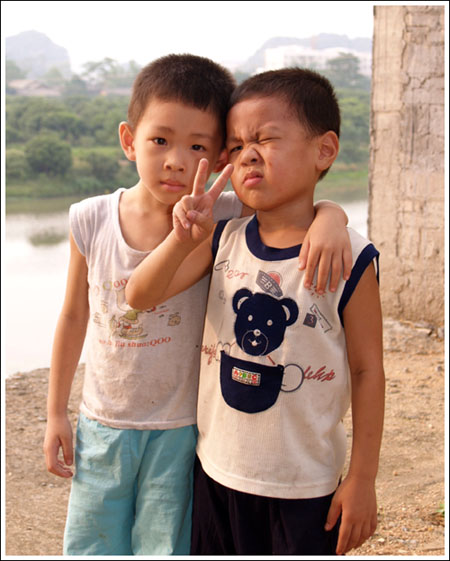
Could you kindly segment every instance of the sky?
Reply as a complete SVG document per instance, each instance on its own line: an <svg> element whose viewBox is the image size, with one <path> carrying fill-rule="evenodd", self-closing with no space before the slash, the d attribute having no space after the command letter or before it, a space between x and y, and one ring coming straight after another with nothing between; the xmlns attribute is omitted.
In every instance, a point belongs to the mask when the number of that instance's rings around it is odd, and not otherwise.
<svg viewBox="0 0 450 561"><path fill-rule="evenodd" d="M88 1L2 1L2 38L30 30L42 32L58 45L68 49L73 72L81 73L83 64L88 61L99 61L107 56L121 63L133 60L142 65L164 54L186 52L211 58L223 64L233 65L244 61L255 53L268 39L278 36L305 38L321 33L334 33L351 37L372 37L372 19L373 5L382 2L239 1L112 1L108 2Z"/></svg>

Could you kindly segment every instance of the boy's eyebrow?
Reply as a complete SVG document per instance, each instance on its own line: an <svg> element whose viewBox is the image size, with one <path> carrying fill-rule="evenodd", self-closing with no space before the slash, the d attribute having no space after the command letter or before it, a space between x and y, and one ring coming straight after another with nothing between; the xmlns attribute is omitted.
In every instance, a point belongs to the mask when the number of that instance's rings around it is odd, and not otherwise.
<svg viewBox="0 0 450 561"><path fill-rule="evenodd" d="M238 142L238 138L234 136L227 136L226 143L227 144L234 143Z"/></svg>
<svg viewBox="0 0 450 561"><path fill-rule="evenodd" d="M190 135L192 137L201 138L205 138L210 140L214 140L216 138L212 135L207 133L201 132L195 132ZM162 133L173 133L176 131L172 128L164 125L158 125L154 128L158 131Z"/></svg>
<svg viewBox="0 0 450 561"><path fill-rule="evenodd" d="M256 136L262 133L262 132L266 134L278 134L282 132L282 128L274 124L275 125L269 124L265 124L259 128L254 131L254 135ZM232 143L241 141L241 139L235 136L231 135L227 137L227 144L231 142Z"/></svg>

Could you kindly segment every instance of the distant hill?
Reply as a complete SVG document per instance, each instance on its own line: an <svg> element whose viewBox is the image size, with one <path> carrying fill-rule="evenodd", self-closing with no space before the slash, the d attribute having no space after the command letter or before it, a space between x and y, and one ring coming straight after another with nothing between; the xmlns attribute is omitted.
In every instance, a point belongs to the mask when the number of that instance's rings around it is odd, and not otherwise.
<svg viewBox="0 0 450 561"><path fill-rule="evenodd" d="M297 45L320 50L328 48L340 47L366 53L371 52L372 46L372 40L369 38L360 38L350 39L347 35L328 34L325 33L303 39L287 37L278 37L272 38L267 41L244 63L239 66L239 70L243 72L250 73L254 72L258 68L264 66L264 53L266 49L289 45Z"/></svg>
<svg viewBox="0 0 450 561"><path fill-rule="evenodd" d="M68 52L65 48L53 43L45 34L32 30L8 37L5 40L6 59L14 61L17 66L26 73L27 78L39 78L43 76L52 68L57 68L65 78L70 78L71 72L70 58Z"/></svg>

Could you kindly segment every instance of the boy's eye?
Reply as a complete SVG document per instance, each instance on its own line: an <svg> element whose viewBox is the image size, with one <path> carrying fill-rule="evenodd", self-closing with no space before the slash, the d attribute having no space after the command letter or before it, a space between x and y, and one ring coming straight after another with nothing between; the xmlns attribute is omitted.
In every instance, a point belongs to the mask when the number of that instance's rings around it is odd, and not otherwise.
<svg viewBox="0 0 450 561"><path fill-rule="evenodd" d="M196 144L192 146L192 149L195 151L200 151L205 150L205 147L201 145L197 144Z"/></svg>
<svg viewBox="0 0 450 561"><path fill-rule="evenodd" d="M157 138L152 139L155 144L160 145L166 145L167 143L167 142L164 138L160 137L155 137Z"/></svg>
<svg viewBox="0 0 450 561"><path fill-rule="evenodd" d="M232 148L229 151L230 154L237 152L242 150L242 146L236 146Z"/></svg>

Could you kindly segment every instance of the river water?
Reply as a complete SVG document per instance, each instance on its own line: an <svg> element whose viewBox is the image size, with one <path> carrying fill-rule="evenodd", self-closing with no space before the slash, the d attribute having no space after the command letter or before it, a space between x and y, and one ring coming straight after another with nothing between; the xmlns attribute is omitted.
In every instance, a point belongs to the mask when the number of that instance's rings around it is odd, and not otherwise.
<svg viewBox="0 0 450 561"><path fill-rule="evenodd" d="M60 208L48 208L45 202L40 201L25 211L16 209L7 210L4 223L5 227L4 244L2 254L2 376L9 376L17 372L25 372L50 365L52 341L57 319L63 302L69 258L68 227L68 208L71 201L60 201ZM367 201L359 201L341 204L349 216L349 225L363 235L367 236Z"/></svg>

